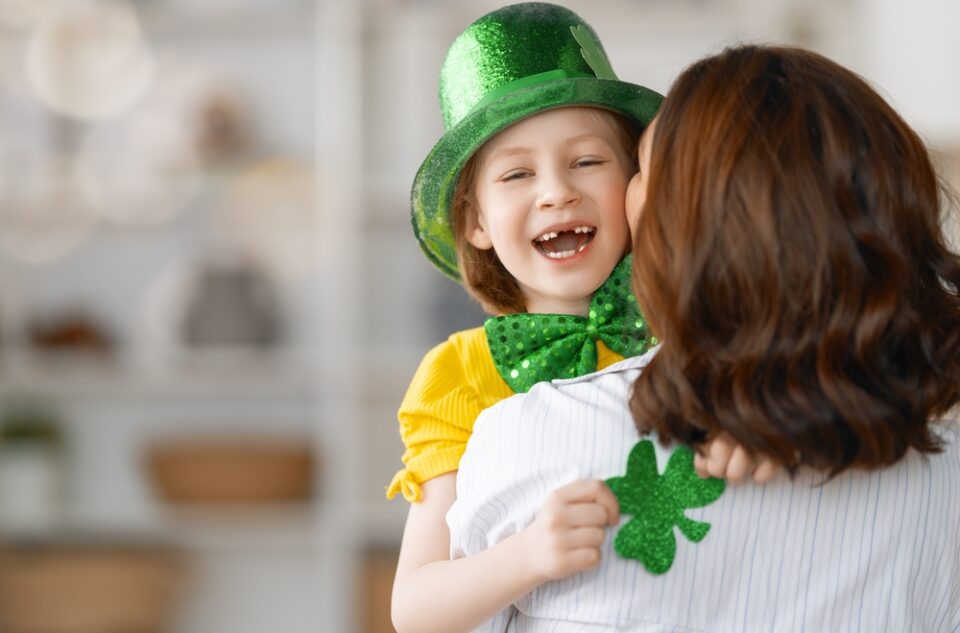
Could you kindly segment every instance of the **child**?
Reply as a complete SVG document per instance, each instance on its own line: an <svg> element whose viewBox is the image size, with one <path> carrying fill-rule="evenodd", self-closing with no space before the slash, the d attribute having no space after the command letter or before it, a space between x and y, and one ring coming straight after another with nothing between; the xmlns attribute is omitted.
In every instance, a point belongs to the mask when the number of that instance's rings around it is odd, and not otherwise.
<svg viewBox="0 0 960 633"><path fill-rule="evenodd" d="M617 80L591 28L572 12L551 4L527 3L502 8L475 21L452 44L441 72L441 105L448 131L426 158L415 179L412 195L414 231L427 258L446 274L459 279L488 312L500 315L479 328L455 334L425 357L403 401L399 415L406 468L396 475L387 496L401 492L411 502L394 589L394 621L400 631L460 630L473 627L548 578L562 577L596 564L598 528L617 519L617 506L609 490L597 482L578 482L558 492L558 503L541 511L535 531L543 538L516 540L478 560L450 562L445 515L454 498L455 472L478 413L500 400L544 380L582 375L643 352L648 346L646 328L629 289L629 233L623 204L628 181L636 168L633 149L637 135L653 117L662 97L650 90ZM534 558L542 568L519 565L518 544L529 542L544 555Z"/></svg>
<svg viewBox="0 0 960 633"><path fill-rule="evenodd" d="M448 131L426 158L413 183L413 229L426 257L444 273L457 280L492 314L504 315L540 312L587 316L591 297L627 251L629 239L621 195L634 170L633 149L638 134L654 115L662 97L650 90L616 80L590 27L569 10L550 4L526 3L509 6L479 18L452 43L440 75L441 106ZM495 334L494 343L513 332L513 323L490 322L487 327L458 333L429 353L422 363L400 408L401 432L408 447L403 460L406 466L388 487L388 498L400 492L410 501L420 501L422 483L456 468L477 413L514 392L527 390L533 381L595 370L646 348L644 324L632 319L629 342L618 353L602 341L580 337L583 353L592 356L580 367L568 362L561 369L551 357L543 375L531 375L541 364L512 366L506 350L488 344L488 329ZM571 159L586 161L576 169L591 176L598 172L607 180L604 201L588 200L578 207L561 200L553 211L544 211L533 236L528 226L500 227L482 212L496 207L491 200L479 205L477 188L481 159L493 152L488 143L499 132L521 121L527 126L543 112L553 119L542 126L571 119L580 132L590 131L599 147L570 147ZM519 186L530 186L526 156L514 173L489 175L505 182L485 189L530 206ZM525 278L498 238L507 231L516 231L518 257L538 259ZM597 218L583 216L602 212L610 217L607 226L597 227ZM506 340L511 351L519 341Z"/></svg>
<svg viewBox="0 0 960 633"><path fill-rule="evenodd" d="M508 630L520 633L608 633L612 631L902 631L944 633L960 631L960 430L942 419L960 400L960 260L944 237L945 210L929 155L918 137L863 79L819 55L796 49L743 46L700 61L681 74L640 143L640 170L629 186L626 208L634 228L634 287L652 329L664 341L656 351L575 380L545 383L483 411L459 468L455 503L447 515L453 555L477 559L526 531L551 490L584 477L603 477L618 496L623 523L604 545L600 567L537 588L517 601ZM763 486L729 487L694 476L691 450L706 433L722 432L754 451L770 454L795 474Z"/></svg>
<svg viewBox="0 0 960 633"><path fill-rule="evenodd" d="M578 553L547 570L519 570L513 545L491 551L494 556L449 562L449 534L443 517L453 501L455 473L476 416L485 408L542 380L588 373L644 351L648 343L644 323L629 292L629 262L621 262L630 244L623 201L627 184L636 167L633 157L637 135L654 116L662 97L653 91L617 80L591 28L573 12L552 4L524 3L497 10L475 21L452 44L441 72L441 105L448 131L426 158L413 183L413 229L426 256L445 274L460 281L488 312L501 315L480 328L456 334L426 355L400 407L401 433L406 445L405 466L389 487L388 496L401 492L411 503L394 589L393 612L395 627L402 632L469 630L551 576L565 575L594 563ZM583 520L602 525L616 519L616 504L608 489L593 481L567 491L567 503L553 514L561 517L571 508L587 515ZM540 539L547 560L548 539Z"/></svg>

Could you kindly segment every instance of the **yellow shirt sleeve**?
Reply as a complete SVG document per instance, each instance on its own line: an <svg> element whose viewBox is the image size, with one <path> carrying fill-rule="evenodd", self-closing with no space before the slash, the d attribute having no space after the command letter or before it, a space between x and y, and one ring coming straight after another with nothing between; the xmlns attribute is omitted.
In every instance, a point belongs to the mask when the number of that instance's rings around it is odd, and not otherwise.
<svg viewBox="0 0 960 633"><path fill-rule="evenodd" d="M387 497L392 498L400 491L408 501L420 501L421 495L420 484L439 475L457 470L475 421L481 411L513 393L495 370L483 327L457 333L433 349L424 357L403 399L398 415L401 436L406 447L402 460L406 467L395 475L387 490Z"/></svg>
<svg viewBox="0 0 960 633"><path fill-rule="evenodd" d="M421 484L442 474L457 470L475 421L480 412L514 393L498 374L492 359L484 330L480 327L455 334L432 350L425 356L413 378L398 412L401 436L406 448L402 458L405 468L397 472L387 489L387 498L393 498L399 491L408 501L415 502L422 498ZM598 368L601 369L623 358L598 342Z"/></svg>

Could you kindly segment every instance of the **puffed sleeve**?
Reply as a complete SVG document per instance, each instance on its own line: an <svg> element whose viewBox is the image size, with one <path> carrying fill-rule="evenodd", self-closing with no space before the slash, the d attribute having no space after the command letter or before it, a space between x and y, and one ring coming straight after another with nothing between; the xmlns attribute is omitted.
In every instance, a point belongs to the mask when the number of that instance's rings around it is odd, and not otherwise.
<svg viewBox="0 0 960 633"><path fill-rule="evenodd" d="M408 501L415 502L422 498L420 484L439 475L457 470L475 421L484 406L482 399L470 383L460 350L453 342L448 340L434 348L424 357L404 397L398 415L401 436L406 448L402 458L405 467L396 474L387 490L387 497L392 498L400 491Z"/></svg>

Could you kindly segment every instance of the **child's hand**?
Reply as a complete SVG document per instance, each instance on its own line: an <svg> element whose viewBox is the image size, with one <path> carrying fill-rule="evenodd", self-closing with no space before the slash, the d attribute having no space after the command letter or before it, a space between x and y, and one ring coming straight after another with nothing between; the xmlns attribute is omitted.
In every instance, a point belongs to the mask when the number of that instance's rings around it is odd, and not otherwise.
<svg viewBox="0 0 960 633"><path fill-rule="evenodd" d="M756 483L764 483L770 480L781 470L780 466L764 455L757 461L727 433L721 433L704 444L696 453L694 459L694 467L700 478L715 477L725 479L732 483L739 483L745 480L748 475L752 475L752 480Z"/></svg>
<svg viewBox="0 0 960 633"><path fill-rule="evenodd" d="M605 527L619 524L620 513L618 501L606 484L598 480L581 480L554 490L548 497L532 524L525 529L529 545L530 563L536 573L546 580L560 579L594 566L600 562L600 549L605 537Z"/></svg>

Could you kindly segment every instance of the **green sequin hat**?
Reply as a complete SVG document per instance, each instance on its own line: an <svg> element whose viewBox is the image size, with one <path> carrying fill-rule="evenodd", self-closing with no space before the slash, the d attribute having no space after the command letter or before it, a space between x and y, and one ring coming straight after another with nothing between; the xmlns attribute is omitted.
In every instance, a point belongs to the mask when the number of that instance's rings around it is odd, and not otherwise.
<svg viewBox="0 0 960 633"><path fill-rule="evenodd" d="M566 106L592 106L614 111L645 128L655 115L663 96L646 88L618 80L592 28L571 10L549 3L520 3L499 9L478 19L458 36L449 49L440 73L440 103L447 131L430 152L417 172L411 194L413 230L427 259L450 278L459 279L455 241L448 213L458 178L465 163L489 139L507 127L541 111Z"/></svg>

